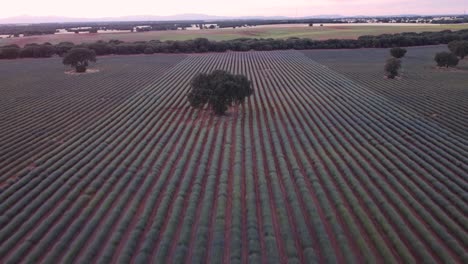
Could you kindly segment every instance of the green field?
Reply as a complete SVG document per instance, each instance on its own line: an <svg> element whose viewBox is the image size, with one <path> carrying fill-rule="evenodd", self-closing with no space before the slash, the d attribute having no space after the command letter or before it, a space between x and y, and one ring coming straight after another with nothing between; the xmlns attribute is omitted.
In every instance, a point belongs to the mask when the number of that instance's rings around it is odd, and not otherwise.
<svg viewBox="0 0 468 264"><path fill-rule="evenodd" d="M363 35L375 35L408 32L441 31L446 29L455 30L468 29L468 24L442 25L407 25L403 26L371 25L329 25L309 27L290 27L280 26L227 29L223 29L194 31L190 30L182 31L159 31L132 33L83 34L49 35L7 39L0 39L0 46L10 44L17 44L21 46L30 43L40 43L49 42L53 44L57 44L64 41L70 41L76 44L101 40L107 41L112 39L116 39L128 42L137 41L164 40L186 40L203 37L212 40L230 40L238 38L284 38L295 37L316 39L321 40L333 38L344 39L355 39Z"/></svg>
<svg viewBox="0 0 468 264"><path fill-rule="evenodd" d="M180 55L103 56L92 68L98 72L70 76L59 58L2 60L0 67L0 263L468 263L468 87L467 60L463 61L458 70L441 70L434 68L433 55L445 46L408 48L401 79L384 80L383 65L389 54L387 49L302 51L238 52ZM229 110L228 115L219 117L190 107L186 99L191 79L199 72L212 72L215 68L246 75L252 81L255 92L243 105Z"/></svg>

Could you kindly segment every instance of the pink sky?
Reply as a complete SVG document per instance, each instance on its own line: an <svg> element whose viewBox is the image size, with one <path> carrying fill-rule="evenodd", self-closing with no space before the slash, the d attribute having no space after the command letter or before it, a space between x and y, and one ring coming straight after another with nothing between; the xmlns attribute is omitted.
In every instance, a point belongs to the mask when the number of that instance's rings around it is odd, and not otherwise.
<svg viewBox="0 0 468 264"><path fill-rule="evenodd" d="M355 15L381 15L404 14L434 14L463 13L468 7L468 0L377 0L271 0L183 0L162 1L148 0L78 0L74 1L54 0L24 0L22 1L6 1L1 5L0 18L22 15L48 16L85 17L89 18L139 15L169 15L189 13L196 13L225 16L241 16L258 15L271 16L275 15L290 16L302 16L326 14Z"/></svg>

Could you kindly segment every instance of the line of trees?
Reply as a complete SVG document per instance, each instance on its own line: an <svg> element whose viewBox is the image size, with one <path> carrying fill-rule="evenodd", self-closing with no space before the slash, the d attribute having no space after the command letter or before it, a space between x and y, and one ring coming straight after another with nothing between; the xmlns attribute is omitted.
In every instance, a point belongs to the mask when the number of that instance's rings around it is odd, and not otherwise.
<svg viewBox="0 0 468 264"><path fill-rule="evenodd" d="M460 17L455 19L449 20L444 20L446 19L440 20L435 20L431 22L434 24L457 24L468 23L468 18L464 17Z"/></svg>
<svg viewBox="0 0 468 264"><path fill-rule="evenodd" d="M124 21L120 22L87 22L65 23L50 23L30 24L22 25L12 24L0 25L0 35L10 35L17 36L21 35L28 36L36 35L55 34L60 28L70 32L85 32L101 30L132 30L136 27L142 26L146 26L148 29L156 31L161 30L176 30L179 28L186 28L191 26L191 24L195 24L202 23L202 21L175 21L167 22L145 21L127 22Z"/></svg>
<svg viewBox="0 0 468 264"><path fill-rule="evenodd" d="M8 24L0 25L0 35L9 35L18 36L21 34L25 36L52 34L56 33L60 29L64 29L70 32L88 32L90 29L95 30L132 30L136 27L146 26L142 28L137 29L137 31L149 31L172 30L176 30L179 28L188 28L194 24L198 25L207 23L212 24L216 24L221 28L248 26L280 24L315 23L315 24L326 23L345 23L338 19L294 19L274 20L252 19L245 20L241 20L227 21L223 20L210 22L201 20L179 21L125 21L103 22L80 22L50 23L28 24L23 25L13 24Z"/></svg>
<svg viewBox="0 0 468 264"><path fill-rule="evenodd" d="M15 45L7 46L0 48L0 58L7 59L12 59L20 57L49 57L55 54L62 55L70 49L74 47L82 47L91 49L95 51L97 55L124 54L180 53L224 52L229 50L234 51L243 51L256 50L260 51L296 49L298 50L307 49L342 49L346 48L350 49L361 48L383 48L417 46L444 44L454 41L468 40L468 30L452 31L447 30L439 32L407 33L395 34L387 34L376 36L361 36L357 40L343 39L317 40L302 38L274 39L256 39L244 38L225 41L210 41L204 38L182 41L142 41L129 43L117 40L105 41L75 45L69 42L63 42L56 45L44 44L32 44L21 48ZM25 52L24 49L42 50L48 49L48 52ZM55 50L54 54L51 49Z"/></svg>
<svg viewBox="0 0 468 264"><path fill-rule="evenodd" d="M338 19L294 19L272 20L263 20L253 19L251 20L239 20L227 21L223 20L219 21L212 21L213 24L217 24L219 28L223 28L251 26L267 25L286 24L322 24L331 23L336 24L347 23Z"/></svg>
<svg viewBox="0 0 468 264"><path fill-rule="evenodd" d="M61 27L54 26L51 24L45 24L25 25L8 24L6 25L0 25L0 35L12 35L16 37L17 37L22 34L22 35L27 36L40 35L53 34Z"/></svg>
<svg viewBox="0 0 468 264"><path fill-rule="evenodd" d="M10 45L0 48L0 59L6 59L27 58L44 58L51 57L57 53L57 47L49 43L45 43L43 44L28 44L21 48L16 45Z"/></svg>

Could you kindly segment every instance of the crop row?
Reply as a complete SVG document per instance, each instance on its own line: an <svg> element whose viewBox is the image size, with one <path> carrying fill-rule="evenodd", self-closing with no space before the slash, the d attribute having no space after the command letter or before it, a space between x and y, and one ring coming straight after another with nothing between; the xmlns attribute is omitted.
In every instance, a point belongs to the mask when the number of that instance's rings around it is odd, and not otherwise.
<svg viewBox="0 0 468 264"><path fill-rule="evenodd" d="M467 261L467 182L466 178L468 150L462 138L446 136L441 127L429 122L421 122L415 113L399 106L346 77L311 60L298 51L190 55L128 100L120 104L94 124L37 161L38 166L23 175L1 193L0 261L5 263L28 262L57 263L199 262L266 263L381 262L408 262L447 263ZM216 117L205 111L190 109L185 99L191 78L199 72L207 72L222 69L247 75L253 82L255 93L244 105L233 109L225 117Z"/></svg>
<svg viewBox="0 0 468 264"><path fill-rule="evenodd" d="M466 132L466 126L468 113L467 100L464 94L464 86L459 84L465 83L468 79L461 72L451 72L439 71L433 67L433 53L445 49L442 47L410 49L408 58L403 59L402 79L396 80L387 80L383 78L383 60L388 52L387 50L338 51L319 52L311 51L304 51L306 55L343 74L347 77L378 93L423 116L444 125L459 136L463 136L467 141ZM338 60L332 58L339 58Z"/></svg>
<svg viewBox="0 0 468 264"><path fill-rule="evenodd" d="M80 131L84 130L102 117L114 107L128 98L143 87L149 84L168 69L164 64L155 66L147 65L140 65L128 73L125 67L113 65L111 61L108 68L103 69L103 73L84 76L81 80L74 76L67 76L61 71L54 73L52 80L38 76L26 77L15 95L4 94L13 101L1 113L6 117L0 131L0 140L2 147L0 154L0 183L4 183L8 180L18 175L20 171L29 166L32 168L36 165L34 160L51 151ZM182 57L175 55L171 62L173 64L179 61ZM23 78L22 73L17 73L16 78Z"/></svg>

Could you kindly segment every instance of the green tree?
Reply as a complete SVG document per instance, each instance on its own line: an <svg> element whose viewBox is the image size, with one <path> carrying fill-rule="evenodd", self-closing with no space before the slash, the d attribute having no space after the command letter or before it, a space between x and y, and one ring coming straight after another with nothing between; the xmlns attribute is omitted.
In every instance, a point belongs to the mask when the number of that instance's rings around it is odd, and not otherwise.
<svg viewBox="0 0 468 264"><path fill-rule="evenodd" d="M388 78L393 79L397 76L398 76L398 72L401 67L401 62L399 59L393 58L389 58L391 59L388 59L385 65L384 69Z"/></svg>
<svg viewBox="0 0 468 264"><path fill-rule="evenodd" d="M448 47L451 52L462 59L464 59L468 54L468 41L464 40L462 41L453 41L449 43L448 42Z"/></svg>
<svg viewBox="0 0 468 264"><path fill-rule="evenodd" d="M209 74L200 73L191 80L191 89L187 95L188 101L192 107L200 109L204 108L206 104L216 115L223 115L227 110L229 106L242 104L245 100L245 98L253 94L253 89L250 81L244 75L234 75L222 70L216 70Z"/></svg>
<svg viewBox="0 0 468 264"><path fill-rule="evenodd" d="M89 62L96 62L96 55L95 51L85 48L74 48L67 52L63 59L63 64L65 65L69 65L75 68L76 72L86 72L86 69L89 64Z"/></svg>
<svg viewBox="0 0 468 264"><path fill-rule="evenodd" d="M397 47L393 48L390 51L391 56L393 56L395 58L399 59L404 57L407 52L407 50L403 48Z"/></svg>
<svg viewBox="0 0 468 264"><path fill-rule="evenodd" d="M206 52L210 50L211 43L208 39L204 38L197 38L192 41L192 45L194 46L196 52Z"/></svg>
<svg viewBox="0 0 468 264"><path fill-rule="evenodd" d="M434 59L439 67L444 67L448 68L449 67L454 67L458 65L459 60L455 54L448 52L440 52L436 54Z"/></svg>
<svg viewBox="0 0 468 264"><path fill-rule="evenodd" d="M74 43L70 42L61 42L55 46L57 54L61 57L62 57L70 50L75 46Z"/></svg>

